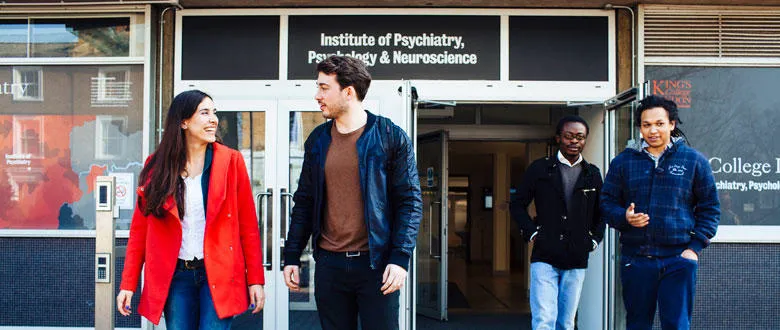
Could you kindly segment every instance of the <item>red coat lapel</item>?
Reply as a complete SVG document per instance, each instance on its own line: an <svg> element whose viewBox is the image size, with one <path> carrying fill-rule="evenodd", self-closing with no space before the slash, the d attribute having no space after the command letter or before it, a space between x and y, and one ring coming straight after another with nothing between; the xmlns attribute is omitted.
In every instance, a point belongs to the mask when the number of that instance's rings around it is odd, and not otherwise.
<svg viewBox="0 0 780 330"><path fill-rule="evenodd" d="M164 209L170 213L174 218L179 219L178 207L177 206L175 200L173 196L168 196L166 200L163 205L163 209Z"/></svg>

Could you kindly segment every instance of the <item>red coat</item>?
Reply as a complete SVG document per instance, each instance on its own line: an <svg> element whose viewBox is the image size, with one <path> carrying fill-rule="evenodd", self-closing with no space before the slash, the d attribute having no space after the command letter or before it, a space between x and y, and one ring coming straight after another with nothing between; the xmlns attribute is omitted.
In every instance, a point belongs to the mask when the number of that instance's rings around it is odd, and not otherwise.
<svg viewBox="0 0 780 330"><path fill-rule="evenodd" d="M242 155L237 151L214 142L208 195L204 247L204 259L207 278L218 317L223 318L242 313L248 309L248 285L264 283L264 278L259 231L251 185ZM143 265L145 279L138 312L155 324L159 323L175 269L182 238L182 228L174 198L170 196L163 206L167 211L164 218L158 218L151 214L145 216L137 207L133 216L120 289L134 291L137 287L140 273ZM143 203L144 193L140 186L137 190L139 200Z"/></svg>

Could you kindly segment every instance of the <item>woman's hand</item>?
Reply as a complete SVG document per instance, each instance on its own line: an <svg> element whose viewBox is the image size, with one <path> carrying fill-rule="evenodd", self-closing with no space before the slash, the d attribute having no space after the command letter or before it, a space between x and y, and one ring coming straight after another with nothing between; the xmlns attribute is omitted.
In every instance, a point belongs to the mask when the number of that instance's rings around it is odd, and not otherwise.
<svg viewBox="0 0 780 330"><path fill-rule="evenodd" d="M248 288L250 300L250 309L253 309L251 314L255 314L259 312L263 309L265 301L265 297L263 285L256 284L254 285L250 285Z"/></svg>
<svg viewBox="0 0 780 330"><path fill-rule="evenodd" d="M132 297L134 293L133 291L125 290L121 290L117 296L117 308L120 314L124 316L128 316L132 313L130 305L131 305Z"/></svg>

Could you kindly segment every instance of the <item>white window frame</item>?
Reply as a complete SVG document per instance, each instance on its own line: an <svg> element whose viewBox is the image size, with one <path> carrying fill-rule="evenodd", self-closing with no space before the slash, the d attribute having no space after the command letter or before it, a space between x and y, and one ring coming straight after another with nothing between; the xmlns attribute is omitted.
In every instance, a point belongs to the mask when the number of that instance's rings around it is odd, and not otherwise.
<svg viewBox="0 0 780 330"><path fill-rule="evenodd" d="M186 9L176 11L174 67L174 93L195 88L209 91L214 95L232 95L235 90L248 89L255 91L252 97L276 99L281 95L289 95L289 87L283 82L290 82L296 85L310 85L315 78L304 80L288 80L288 44L290 40L288 24L290 16L311 15L393 15L400 16L431 15L496 16L500 18L499 37L500 80L414 80L420 99L431 100L494 102L600 102L613 96L616 89L616 29L614 12L595 9L493 9L471 8L464 9L372 8L250 9ZM608 20L607 33L608 81L521 81L509 79L509 20L510 16L543 16L604 17ZM279 75L277 80L182 80L182 20L187 16L280 16ZM372 85L376 82L394 82L399 80L375 80ZM371 87L368 98L372 96Z"/></svg>
<svg viewBox="0 0 780 330"><path fill-rule="evenodd" d="M154 34L154 18L151 4L113 4L115 5L67 6L49 6L45 8L38 6L18 6L4 7L1 14L5 17L26 19L47 18L86 18L131 17L131 51L128 57L89 57L67 58L63 57L49 58L42 57L6 58L0 58L0 66L40 66L44 70L46 66L65 65L143 65L143 94L142 109L143 113L142 126L143 135L142 142L142 159L146 159L150 153L151 147L153 142L151 136L152 129L151 112L154 107L154 68L152 60L156 53L155 48L152 42ZM0 237L94 237L94 230L27 229L0 229ZM128 237L129 230L116 230L118 239ZM135 48L132 43L144 42L142 49ZM142 329L150 327L143 321ZM0 330L14 328L0 326Z"/></svg>
<svg viewBox="0 0 780 330"><path fill-rule="evenodd" d="M101 63L124 63L128 62L145 63L145 54L148 48L150 38L149 31L143 27L138 28L139 20L142 14L145 20L139 24L146 26L150 24L151 14L146 12L149 6L143 5L124 6L118 5L110 7L101 7L97 6L89 13L78 13L72 8L65 7L61 8L47 8L42 11L36 10L29 7L19 7L3 8L2 14L13 15L7 18L20 19L26 19L28 23L28 33L25 57L0 57L0 65L5 65L9 63L20 63L40 65L75 64L86 63L90 64ZM103 18L129 18L130 29L129 48L128 56L96 57L30 57L32 44L30 43L31 33L30 21L38 19L59 19L57 18L78 19ZM140 38L145 43L143 49L136 49Z"/></svg>
<svg viewBox="0 0 780 330"><path fill-rule="evenodd" d="M96 80L97 85L94 91L96 94L96 98L94 99L93 106L128 106L128 103L132 100L128 88L127 94L122 97L117 97L109 93L112 87L109 83L117 83L130 84L130 68L127 66L122 66L116 67L112 66L110 67L100 67L98 73ZM107 74L115 73L120 72L124 73L124 81L108 81Z"/></svg>
<svg viewBox="0 0 780 330"><path fill-rule="evenodd" d="M15 155L27 155L28 153L24 149L23 139L22 141L23 129L28 126L24 125L20 122L36 121L38 122L39 142L39 154L29 154L30 159L40 159L44 158L44 148L45 144L44 137L44 117L41 115L13 115L13 151Z"/></svg>
<svg viewBox="0 0 780 330"><path fill-rule="evenodd" d="M30 101L39 102L43 101L43 69L39 66L13 66L13 73L12 92L14 101L23 101L25 102ZM28 96L24 94L19 86L24 83L22 80L22 72L37 71L38 96Z"/></svg>
<svg viewBox="0 0 780 330"><path fill-rule="evenodd" d="M111 126L111 123L115 121L122 121L122 128L126 129L128 120L127 116L98 115L95 121L95 159L104 160L120 159L125 155L126 145L122 143L120 150L115 154L105 153L105 142L106 136L104 133L106 128Z"/></svg>

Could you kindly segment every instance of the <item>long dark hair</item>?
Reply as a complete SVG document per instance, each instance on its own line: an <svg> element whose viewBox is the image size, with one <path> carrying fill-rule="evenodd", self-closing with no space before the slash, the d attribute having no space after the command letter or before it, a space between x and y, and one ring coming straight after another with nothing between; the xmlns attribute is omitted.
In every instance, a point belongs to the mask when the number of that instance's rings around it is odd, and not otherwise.
<svg viewBox="0 0 780 330"><path fill-rule="evenodd" d="M666 110L669 121L675 123L675 128L670 133L670 137L680 137L684 138L685 143L690 145L686 135L681 131L679 127L682 122L679 116L679 111L676 103L673 101L657 95L649 95L640 101L634 117L636 126L641 126L641 116L643 111L650 109L660 107Z"/></svg>
<svg viewBox="0 0 780 330"><path fill-rule="evenodd" d="M164 213L163 205L169 196L174 196L180 217L184 216L184 180L180 177L186 167L187 157L187 149L185 133L181 126L184 120L191 118L196 111L199 104L206 98L212 98L207 94L198 90L190 90L178 94L173 100L168 111L165 122L163 135L160 144L140 174L140 183L144 188L145 201L144 205L139 204L144 215L152 214L161 219Z"/></svg>

